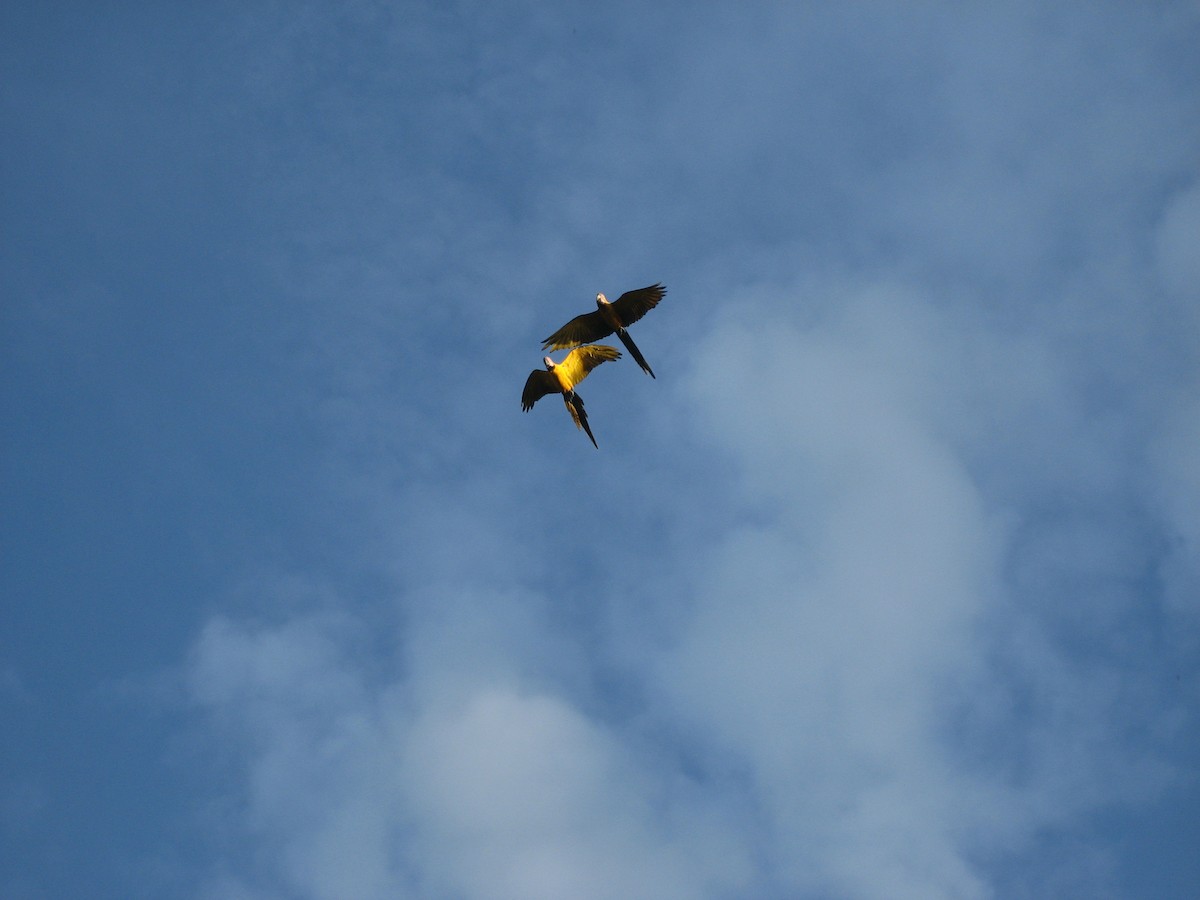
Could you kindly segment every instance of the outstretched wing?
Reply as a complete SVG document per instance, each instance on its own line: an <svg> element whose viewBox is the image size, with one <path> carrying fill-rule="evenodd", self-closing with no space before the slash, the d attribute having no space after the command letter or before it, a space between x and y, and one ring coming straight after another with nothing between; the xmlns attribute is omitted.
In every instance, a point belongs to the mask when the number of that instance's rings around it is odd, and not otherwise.
<svg viewBox="0 0 1200 900"><path fill-rule="evenodd" d="M604 362L619 359L621 352L610 346L593 344L576 348L569 353L562 363L557 364L555 368L560 380L565 382L569 390L586 378L591 370Z"/></svg>
<svg viewBox="0 0 1200 900"><path fill-rule="evenodd" d="M565 349L596 341L613 333L613 328L605 320L598 310L575 317L543 342L543 350Z"/></svg>
<svg viewBox="0 0 1200 900"><path fill-rule="evenodd" d="M640 289L627 292L621 295L613 304L613 310L622 325L626 327L641 318L650 310L656 306L666 293L666 288L660 283Z"/></svg>
<svg viewBox="0 0 1200 900"><path fill-rule="evenodd" d="M521 400L523 411L529 411L538 400L548 394L561 392L557 378L549 371L542 369L535 369L530 373L523 390Z"/></svg>

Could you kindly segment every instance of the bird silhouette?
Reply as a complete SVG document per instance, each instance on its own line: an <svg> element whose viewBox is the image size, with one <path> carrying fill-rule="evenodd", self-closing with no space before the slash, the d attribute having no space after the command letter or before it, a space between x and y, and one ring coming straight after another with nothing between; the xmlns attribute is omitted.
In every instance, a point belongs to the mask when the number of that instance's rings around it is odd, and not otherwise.
<svg viewBox="0 0 1200 900"><path fill-rule="evenodd" d="M596 298L597 310L576 317L543 341L543 350L565 349L591 343L614 333L643 370L653 378L656 376L627 331L627 327L641 318L658 304L667 291L661 283L624 293L614 302L609 302L603 293L599 293Z"/></svg>
<svg viewBox="0 0 1200 900"><path fill-rule="evenodd" d="M544 358L545 370L535 369L529 374L523 390L521 401L523 411L528 412L541 397L554 393L560 393L569 412L577 427L585 431L594 446L599 449L589 425L583 401L574 389L593 369L604 362L619 359L621 352L607 345L590 345L576 348L569 353L561 363L556 363L548 356Z"/></svg>

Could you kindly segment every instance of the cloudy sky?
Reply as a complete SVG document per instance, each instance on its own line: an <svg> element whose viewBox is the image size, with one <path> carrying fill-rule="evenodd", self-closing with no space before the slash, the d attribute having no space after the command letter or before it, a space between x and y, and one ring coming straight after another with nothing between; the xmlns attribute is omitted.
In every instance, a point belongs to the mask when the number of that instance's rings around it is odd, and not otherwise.
<svg viewBox="0 0 1200 900"><path fill-rule="evenodd" d="M5 3L0 10L0 415L0 896L252 900L376 898L1186 898L1200 881L1200 42L1200 7L1194 2L409 3L356 1L173 4ZM545 336L594 302L660 280L670 292L633 330L657 380L626 359L599 368L583 386L598 452L552 396L524 415L518 397Z"/></svg>

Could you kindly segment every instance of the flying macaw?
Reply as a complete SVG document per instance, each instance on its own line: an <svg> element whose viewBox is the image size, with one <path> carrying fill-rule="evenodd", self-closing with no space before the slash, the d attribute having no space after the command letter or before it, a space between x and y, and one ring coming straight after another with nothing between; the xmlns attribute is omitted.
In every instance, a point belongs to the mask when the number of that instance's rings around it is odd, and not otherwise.
<svg viewBox="0 0 1200 900"><path fill-rule="evenodd" d="M598 293L596 300L598 310L575 317L543 342L543 350L565 349L593 342L614 333L643 370L653 378L654 373L629 335L626 329L658 304L667 291L662 284L656 284L644 288L623 293L615 302L609 302L603 293Z"/></svg>
<svg viewBox="0 0 1200 900"><path fill-rule="evenodd" d="M585 379L591 370L604 362L619 359L621 352L607 345L590 345L576 348L567 355L561 363L556 363L548 356L544 358L545 370L536 369L531 372L524 386L521 401L523 411L528 412L540 398L552 393L561 393L567 408L578 429L582 428L598 450L598 446L589 426L582 398L574 390L575 385Z"/></svg>

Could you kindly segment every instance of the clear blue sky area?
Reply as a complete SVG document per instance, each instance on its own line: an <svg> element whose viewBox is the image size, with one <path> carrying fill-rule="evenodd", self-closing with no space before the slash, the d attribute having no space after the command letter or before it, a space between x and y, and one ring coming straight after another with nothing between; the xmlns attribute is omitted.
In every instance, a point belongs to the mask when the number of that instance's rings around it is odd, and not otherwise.
<svg viewBox="0 0 1200 900"><path fill-rule="evenodd" d="M33 3L0 4L0 896L8 900L395 900L663 900L1195 898L1200 879L1200 10L1195 2L661 3L385 2ZM596 302L661 281L667 296L630 329L657 378L625 357L597 368L581 386L597 450L552 395L523 414L520 393L548 335Z"/></svg>

